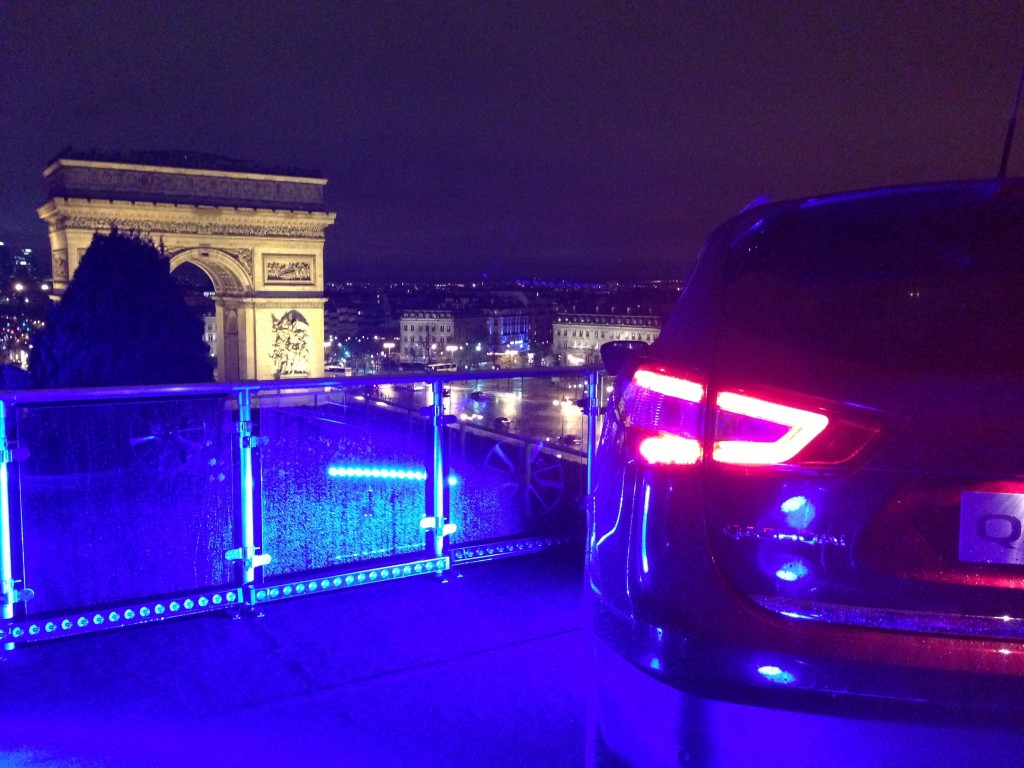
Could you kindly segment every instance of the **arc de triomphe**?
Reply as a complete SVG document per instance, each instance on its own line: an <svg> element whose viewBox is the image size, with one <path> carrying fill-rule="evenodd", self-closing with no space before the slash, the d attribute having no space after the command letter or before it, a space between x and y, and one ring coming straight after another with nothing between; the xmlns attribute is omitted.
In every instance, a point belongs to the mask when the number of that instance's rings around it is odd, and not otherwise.
<svg viewBox="0 0 1024 768"><path fill-rule="evenodd" d="M323 376L324 309L323 254L325 228L334 222L335 214L325 211L323 193L327 181L315 174L265 172L237 162L211 156L180 153L151 153L121 157L64 153L45 169L50 198L37 212L49 226L54 294L61 296L96 232L107 232L112 226L147 236L169 257L171 271L187 261L200 267L212 280L216 313L216 351L219 381Z"/></svg>

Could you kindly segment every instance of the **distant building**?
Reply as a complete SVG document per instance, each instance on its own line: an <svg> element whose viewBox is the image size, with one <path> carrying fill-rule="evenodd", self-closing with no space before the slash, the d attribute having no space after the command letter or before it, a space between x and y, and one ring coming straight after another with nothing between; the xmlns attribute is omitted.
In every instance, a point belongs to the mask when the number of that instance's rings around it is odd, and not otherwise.
<svg viewBox="0 0 1024 768"><path fill-rule="evenodd" d="M553 339L552 332L553 322L558 315L556 306L550 298L536 298L531 301L529 309L530 323L530 349L542 354L551 348Z"/></svg>
<svg viewBox="0 0 1024 768"><path fill-rule="evenodd" d="M354 306L340 306L329 301L325 313L325 334L327 338L341 339L359 335L361 330L360 326L361 310Z"/></svg>
<svg viewBox="0 0 1024 768"><path fill-rule="evenodd" d="M531 328L529 311L522 307L510 307L487 309L483 310L486 324L488 343L488 351L495 354L504 354L510 352L524 353L530 351L530 334Z"/></svg>
<svg viewBox="0 0 1024 768"><path fill-rule="evenodd" d="M583 365L600 363L600 345L611 341L622 340L653 342L660 333L661 321L659 317L649 315L569 314L557 316L552 325L552 339L551 351L559 365Z"/></svg>
<svg viewBox="0 0 1024 768"><path fill-rule="evenodd" d="M37 270L35 258L32 248L15 246L11 244L0 241L0 281L25 280L36 280Z"/></svg>
<svg viewBox="0 0 1024 768"><path fill-rule="evenodd" d="M35 277L36 269L35 257L31 248L20 248L13 254L13 265L12 276L29 278L30 279Z"/></svg>
<svg viewBox="0 0 1024 768"><path fill-rule="evenodd" d="M397 316L393 311L391 301L386 290L379 286L365 287L346 287L330 286L325 313L325 330L327 335L339 339L350 337L368 337L379 336L390 338L397 336Z"/></svg>
<svg viewBox="0 0 1024 768"><path fill-rule="evenodd" d="M429 364L464 360L481 351L488 337L484 314L476 311L442 310L407 310L400 316L400 334L399 361L406 364Z"/></svg>
<svg viewBox="0 0 1024 768"><path fill-rule="evenodd" d="M203 340L209 347L212 355L216 355L216 344L217 340L216 329L216 315L212 313L203 315L204 330L203 333Z"/></svg>

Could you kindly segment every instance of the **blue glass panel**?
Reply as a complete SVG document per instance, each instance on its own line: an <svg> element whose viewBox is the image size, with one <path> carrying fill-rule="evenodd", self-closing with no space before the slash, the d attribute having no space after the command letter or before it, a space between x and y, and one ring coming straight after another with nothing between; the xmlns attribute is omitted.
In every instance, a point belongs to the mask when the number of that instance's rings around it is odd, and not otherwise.
<svg viewBox="0 0 1024 768"><path fill-rule="evenodd" d="M460 482L450 490L450 519L458 526L450 541L457 545L514 537L582 533L586 466L586 419L576 401L585 396L585 377L518 376L506 379L459 382L452 383L451 411L456 419L447 430L452 472Z"/></svg>
<svg viewBox="0 0 1024 768"><path fill-rule="evenodd" d="M422 386L415 390L411 384L400 390L360 386L314 396L260 396L257 412L258 433L268 441L259 450L258 465L263 521L263 551L273 558L263 572L270 577L333 567L341 564L424 551L425 541L420 521L425 515L428 423L415 406L414 398L423 399Z"/></svg>
<svg viewBox="0 0 1024 768"><path fill-rule="evenodd" d="M13 493L21 508L20 523L24 536L23 559L26 585L36 591L28 606L31 615L46 614L146 597L230 585L233 572L223 553L231 548L234 501L232 447L235 436L231 404L217 398L131 401L19 407L15 413L15 439L30 455L12 465Z"/></svg>

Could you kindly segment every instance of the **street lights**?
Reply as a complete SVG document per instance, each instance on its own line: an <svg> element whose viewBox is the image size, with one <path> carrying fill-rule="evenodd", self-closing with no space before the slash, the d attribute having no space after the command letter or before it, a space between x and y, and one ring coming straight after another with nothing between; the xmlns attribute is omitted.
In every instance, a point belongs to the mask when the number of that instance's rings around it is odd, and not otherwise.
<svg viewBox="0 0 1024 768"><path fill-rule="evenodd" d="M565 435L566 412L566 408L570 406L571 404L567 396L563 396L562 398L553 400L551 404L558 409L561 421L560 437Z"/></svg>

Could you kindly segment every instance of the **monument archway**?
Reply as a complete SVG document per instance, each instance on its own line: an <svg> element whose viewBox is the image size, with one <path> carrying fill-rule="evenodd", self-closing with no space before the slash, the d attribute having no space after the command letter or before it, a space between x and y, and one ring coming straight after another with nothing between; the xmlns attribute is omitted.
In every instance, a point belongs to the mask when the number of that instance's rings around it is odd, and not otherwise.
<svg viewBox="0 0 1024 768"><path fill-rule="evenodd" d="M324 231L336 217L324 209L323 190L327 180L313 174L271 172L214 156L177 153L151 153L127 156L68 153L56 158L44 172L49 184L49 199L37 212L49 227L55 297L63 294L94 234L115 227L150 237L168 258L171 271L185 262L198 266L210 279L215 289L217 379L227 381L323 376L324 307L323 262Z"/></svg>

